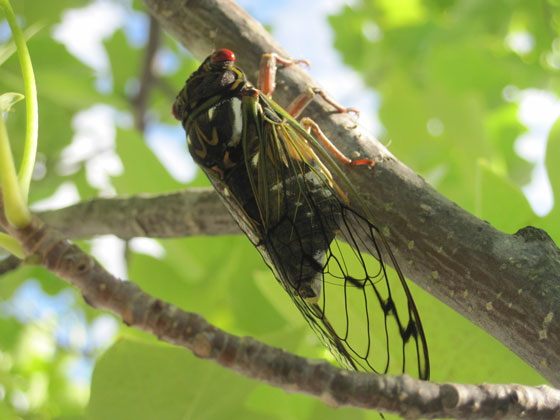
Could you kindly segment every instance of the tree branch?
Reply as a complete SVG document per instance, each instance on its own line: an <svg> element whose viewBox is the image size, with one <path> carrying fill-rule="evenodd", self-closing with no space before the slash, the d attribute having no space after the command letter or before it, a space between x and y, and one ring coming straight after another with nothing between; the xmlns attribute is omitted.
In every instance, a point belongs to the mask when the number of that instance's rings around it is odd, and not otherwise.
<svg viewBox="0 0 560 420"><path fill-rule="evenodd" d="M1 276L5 274L18 268L21 264L21 260L13 255L9 255L9 256L0 261L0 276Z"/></svg>
<svg viewBox="0 0 560 420"><path fill-rule="evenodd" d="M555 385L560 384L560 251L544 231L533 228L526 228L513 235L506 234L470 214L439 194L420 177L396 159L374 138L360 127L347 115L335 115L319 100L309 106L309 114L342 151L348 154L357 142L377 163L373 170L356 167L345 170L347 175L358 189L381 229L385 233L406 276L502 342ZM170 32L198 58L203 59L215 48L229 48L237 52L237 62L251 80L255 81L261 54L275 51L284 56L289 56L272 38L260 24L251 18L231 0L186 1L182 0L143 0L147 7L166 30ZM295 66L281 70L276 98L282 105L309 86L317 86L304 69Z"/></svg>
<svg viewBox="0 0 560 420"><path fill-rule="evenodd" d="M21 242L28 262L41 265L75 286L81 293L85 301L93 307L110 311L121 318L125 324L144 330L171 344L186 347L198 357L214 361L245 376L262 381L290 392L306 393L332 406L347 405L394 413L406 418L433 418L494 419L499 412L500 418L555 419L560 415L560 391L547 386L529 387L518 385L463 385L447 383L439 384L415 380L405 375L399 376L373 375L369 373L351 372L337 368L324 361L308 360L269 346L248 337L241 338L227 333L209 324L199 315L183 311L177 307L146 294L133 282L119 280L106 271L90 256L84 253L51 227L46 225L35 216L30 225L23 229L16 229L8 224L4 216L3 202L0 202L0 226Z"/></svg>
<svg viewBox="0 0 560 420"><path fill-rule="evenodd" d="M212 236L232 234L240 234L240 230L212 188L188 188L180 191L161 195L143 194L129 197L95 198L60 209L37 213L43 221L59 231L65 236L73 239L90 237L98 235L113 234L124 240L128 240L137 237L167 238L193 236L199 235Z"/></svg>
<svg viewBox="0 0 560 420"><path fill-rule="evenodd" d="M161 35L161 30L158 21L152 16L150 16L150 20L148 42L146 47L139 87L139 91L132 101L134 108L134 112L135 126L138 131L143 132L146 124L146 106L151 88L156 80L155 78L153 66L155 57L159 47Z"/></svg>
<svg viewBox="0 0 560 420"><path fill-rule="evenodd" d="M162 194L143 194L127 197L123 196L111 198L95 198L62 208L37 213L44 222L62 233L65 237L73 239L89 238L95 236L112 234L126 241L136 237L165 238L187 237L200 235L211 236L240 234L241 231L212 188L188 188L177 192ZM0 276L19 267L22 261L13 255L0 262Z"/></svg>

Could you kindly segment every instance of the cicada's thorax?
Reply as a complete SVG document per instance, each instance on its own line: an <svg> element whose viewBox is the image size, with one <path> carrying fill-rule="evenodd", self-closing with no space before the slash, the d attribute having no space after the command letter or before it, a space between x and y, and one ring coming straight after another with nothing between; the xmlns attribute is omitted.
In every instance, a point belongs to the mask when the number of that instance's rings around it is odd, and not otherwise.
<svg viewBox="0 0 560 420"><path fill-rule="evenodd" d="M282 118L259 97L260 93L246 80L242 71L232 65L218 71L210 71L205 62L189 79L178 99L180 110L187 133L189 150L193 158L207 173L214 183L222 184L230 208L239 207L241 212L234 211L234 216L241 227L257 247L270 267L275 270L284 287L290 288L302 297L314 297L319 295L327 250L339 229L340 217L340 205L332 189L325 188L326 182L312 161L301 162L290 151L290 140L282 129ZM255 98L256 113L248 112L246 97Z"/></svg>
<svg viewBox="0 0 560 420"><path fill-rule="evenodd" d="M183 123L187 136L189 150L195 162L208 171L214 173L216 177L223 179L228 171L243 159L240 143L243 122L241 94L247 83L242 71L233 66L222 68L212 68L210 63L205 62L188 80L176 103L180 100Z"/></svg>

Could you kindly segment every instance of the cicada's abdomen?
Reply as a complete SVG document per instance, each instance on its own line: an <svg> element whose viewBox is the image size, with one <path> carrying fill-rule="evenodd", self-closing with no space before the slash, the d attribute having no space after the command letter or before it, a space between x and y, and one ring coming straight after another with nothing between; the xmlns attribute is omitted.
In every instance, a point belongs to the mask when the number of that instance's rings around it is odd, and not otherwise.
<svg viewBox="0 0 560 420"><path fill-rule="evenodd" d="M284 287L303 298L319 297L321 290L322 276L325 265L325 256L330 244L336 235L340 221L340 207L337 200L333 197L331 191L325 189L317 174L310 171L303 174L297 175L293 174L280 183L272 187L272 192L278 192L271 200L271 206L278 206L279 211L271 221L263 237L263 246L265 250L262 254L268 254L273 261L270 265L280 272L278 278L283 279Z"/></svg>

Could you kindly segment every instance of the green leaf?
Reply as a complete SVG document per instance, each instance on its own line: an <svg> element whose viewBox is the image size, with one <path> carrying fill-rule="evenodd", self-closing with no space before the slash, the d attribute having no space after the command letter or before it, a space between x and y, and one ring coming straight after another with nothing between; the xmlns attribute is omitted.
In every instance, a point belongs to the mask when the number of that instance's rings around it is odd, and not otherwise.
<svg viewBox="0 0 560 420"><path fill-rule="evenodd" d="M480 159L477 172L480 174L480 192L478 217L489 222L497 228L507 233L514 233L520 228L533 223L536 217L530 206L529 202L520 189L505 178L497 173L484 161Z"/></svg>
<svg viewBox="0 0 560 420"><path fill-rule="evenodd" d="M18 1L12 1L14 9L17 15L21 15L25 17L26 22L33 23L39 22L48 23L50 26L58 22L62 14L72 8L78 8L86 5L91 1L87 0L58 0L55 2L46 2L42 0L26 0L22 2Z"/></svg>
<svg viewBox="0 0 560 420"><path fill-rule="evenodd" d="M0 46L0 65L1 65L16 52L16 47L13 38L10 41ZM23 31L24 39L27 41L39 31L43 28L41 24L34 24L24 29Z"/></svg>
<svg viewBox="0 0 560 420"><path fill-rule="evenodd" d="M560 158L560 118L556 120L549 133L546 154L546 160L545 162L550 183L552 187L556 208L559 208L560 194L560 164L559 166Z"/></svg>
<svg viewBox="0 0 560 420"><path fill-rule="evenodd" d="M122 29L114 33L113 37L106 41L105 43L111 66L113 81L113 88L115 95L122 99L131 98L135 90L129 91L134 81L138 82L141 76L142 60L143 55L140 49L135 49L130 46ZM128 107L127 103L123 101L123 105Z"/></svg>
<svg viewBox="0 0 560 420"><path fill-rule="evenodd" d="M119 193L124 194L149 193L160 193L179 189L184 185L174 180L154 154L147 146L137 132L129 130L117 129L117 152L120 156L124 166L124 174L113 178L113 183Z"/></svg>
<svg viewBox="0 0 560 420"><path fill-rule="evenodd" d="M560 169L558 163L560 160L560 119L558 119L549 132L545 162L549 180L553 193L554 205L552 209L542 220L541 227L547 231L547 232L557 244L560 243Z"/></svg>
<svg viewBox="0 0 560 420"><path fill-rule="evenodd" d="M31 39L28 45L33 61L37 83L40 103L39 108L44 107L44 101L47 97L49 102L55 104L61 108L75 110L91 106L93 103L103 101L103 96L94 89L94 76L90 68L68 52L63 45L40 33ZM68 77L69 73L73 77Z"/></svg>
<svg viewBox="0 0 560 420"><path fill-rule="evenodd" d="M247 396L258 384L210 362L198 359L185 349L147 342L125 339L120 339L97 362L93 376L90 402L87 411L87 419L116 419L133 418L137 420L161 418L167 420L191 418L230 418L259 419L258 414L245 407L243 403Z"/></svg>
<svg viewBox="0 0 560 420"><path fill-rule="evenodd" d="M486 130L488 140L495 148L490 158L493 166L499 166L516 185L525 185L530 181L534 165L518 155L514 149L514 140L527 131L526 127L520 122L518 117L519 111L519 105L516 103L507 103L496 109L488 114L486 120Z"/></svg>
<svg viewBox="0 0 560 420"><path fill-rule="evenodd" d="M6 112L10 111L12 106L16 103L24 99L24 95L23 95L19 93L12 92L8 92L1 95L0 96L0 112Z"/></svg>
<svg viewBox="0 0 560 420"><path fill-rule="evenodd" d="M68 287L67 283L54 274L39 266L23 265L14 270L4 274L0 283L0 298L4 301L10 299L13 294L22 283L31 278L37 279L41 284L42 289L47 293L53 295Z"/></svg>
<svg viewBox="0 0 560 420"><path fill-rule="evenodd" d="M22 326L20 322L13 318L0 317L0 330L3 332L0 336L0 347L5 351L12 351L16 344L21 331Z"/></svg>
<svg viewBox="0 0 560 420"><path fill-rule="evenodd" d="M261 290L255 283L256 276L266 268L259 254L244 236L225 236L223 237L195 237L184 239L169 239L160 241L167 254L161 259L139 254L131 254L129 262L129 275L147 292L161 299L171 302L184 309L202 314L211 321L230 331L237 331L241 334L261 335L284 328L286 324L275 310L270 307L270 302L262 295ZM288 308L294 310L287 295L278 285L273 276L269 276L265 287L269 287L281 295Z"/></svg>
<svg viewBox="0 0 560 420"><path fill-rule="evenodd" d="M383 21L386 27L394 27L410 25L423 21L426 17L426 11L421 0L379 0L376 4L383 16Z"/></svg>

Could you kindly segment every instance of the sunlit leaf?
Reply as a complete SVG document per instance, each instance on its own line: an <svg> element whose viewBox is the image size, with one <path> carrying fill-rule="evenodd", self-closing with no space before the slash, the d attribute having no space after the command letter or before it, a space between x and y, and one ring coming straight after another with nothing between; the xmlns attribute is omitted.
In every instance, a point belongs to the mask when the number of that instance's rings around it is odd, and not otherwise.
<svg viewBox="0 0 560 420"><path fill-rule="evenodd" d="M111 418L124 418L145 419L164 418L168 420L189 418L260 418L257 413L238 404L258 383L245 378L241 378L231 371L222 368L211 362L202 362L184 349L158 344L127 340L120 340L100 358L96 366L92 382L91 398L88 408L88 417L92 419ZM219 405L215 402L219 397Z"/></svg>
<svg viewBox="0 0 560 420"><path fill-rule="evenodd" d="M19 93L12 92L8 92L1 95L0 96L0 112L5 112L10 111L13 105L18 102L24 99L24 95L23 95Z"/></svg>

